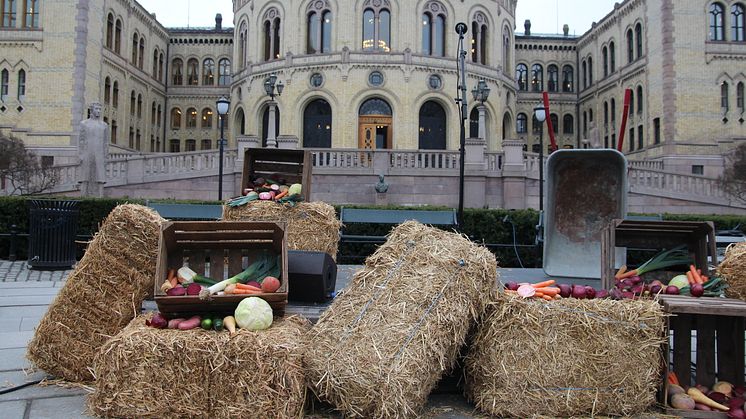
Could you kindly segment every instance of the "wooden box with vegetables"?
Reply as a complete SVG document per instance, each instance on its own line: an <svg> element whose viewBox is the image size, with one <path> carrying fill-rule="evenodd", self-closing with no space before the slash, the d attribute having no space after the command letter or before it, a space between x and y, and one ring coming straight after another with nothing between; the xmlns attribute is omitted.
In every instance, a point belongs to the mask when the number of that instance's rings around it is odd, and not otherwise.
<svg viewBox="0 0 746 419"><path fill-rule="evenodd" d="M312 167L310 152L302 150L268 149L259 148L245 149L244 162L241 183L241 194L247 196L252 192L256 193L259 199L283 201L281 200L299 199L310 201L311 191L311 171ZM272 194L271 199L264 199L261 193ZM289 189L300 186L300 193Z"/></svg>
<svg viewBox="0 0 746 419"><path fill-rule="evenodd" d="M164 224L161 230L155 282L155 301L161 313L167 318L213 315L218 318L223 315L232 315L240 301L247 297L258 297L269 303L276 315L282 315L287 304L288 289L287 268L287 237L284 223L262 222L170 222Z"/></svg>

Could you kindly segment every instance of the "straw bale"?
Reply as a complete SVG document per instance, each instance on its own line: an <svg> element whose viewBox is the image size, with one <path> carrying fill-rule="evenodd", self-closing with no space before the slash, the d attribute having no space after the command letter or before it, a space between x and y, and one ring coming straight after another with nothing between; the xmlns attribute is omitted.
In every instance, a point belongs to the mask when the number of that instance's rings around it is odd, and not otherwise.
<svg viewBox="0 0 746 419"><path fill-rule="evenodd" d="M386 243L367 259L364 268L357 272L350 283L336 298L309 333L309 343L303 356L310 387L321 400L332 404L347 417L384 418L417 417L432 390L444 373L452 369L469 329L483 312L496 282L496 260L489 251L473 244L466 237L425 226L409 220L392 230Z"/></svg>
<svg viewBox="0 0 746 419"><path fill-rule="evenodd" d="M104 345L95 357L96 390L89 398L88 407L94 414L105 417L170 418L200 417L221 418L302 418L306 394L305 379L300 356L304 335L311 326L303 317L291 316L284 319L277 318L268 330L256 332L241 329L233 337L227 332L206 331L199 328L187 331L149 328L144 324L148 314L136 318L123 330Z"/></svg>
<svg viewBox="0 0 746 419"><path fill-rule="evenodd" d="M661 345L664 341L665 316L658 302L650 300L630 301L565 299L551 302L507 296L490 305L469 349L465 362L466 395L482 411L496 416L526 418L536 415L555 417L614 415L629 415L642 413L653 404L661 376L662 358Z"/></svg>
<svg viewBox="0 0 746 419"><path fill-rule="evenodd" d="M718 265L717 270L718 274L726 280L728 285L726 289L726 296L732 298L740 299L746 301L746 242L741 243L735 243L728 246L723 261Z"/></svg>
<svg viewBox="0 0 746 419"><path fill-rule="evenodd" d="M224 206L222 221L283 221L287 223L288 241L288 250L320 251L327 253L336 260L339 241L339 232L341 224L337 217L333 206L322 202L301 202L293 206L282 205L272 201L252 201L246 205L237 207Z"/></svg>
<svg viewBox="0 0 746 419"><path fill-rule="evenodd" d="M93 357L100 346L127 325L140 311L143 299L153 290L155 260L157 255L158 232L163 219L147 207L126 204L115 208L104 222L99 231L90 243L83 258L78 262L59 293L40 322L28 347L27 357L37 367L60 378L74 382L85 382L93 379L90 369Z"/></svg>

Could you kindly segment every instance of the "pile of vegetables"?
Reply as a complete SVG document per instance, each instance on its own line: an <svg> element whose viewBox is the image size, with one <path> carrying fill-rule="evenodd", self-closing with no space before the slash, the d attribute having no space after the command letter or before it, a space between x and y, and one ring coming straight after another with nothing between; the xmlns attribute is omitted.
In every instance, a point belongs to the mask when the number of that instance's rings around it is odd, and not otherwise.
<svg viewBox="0 0 746 419"><path fill-rule="evenodd" d="M290 184L278 174L273 174L267 178L261 177L257 177L251 180L249 184L243 190L242 196L233 199L228 202L229 206L233 207L245 205L250 202L255 200L270 201L291 205L303 201L302 190L302 184L297 183Z"/></svg>
<svg viewBox="0 0 746 419"><path fill-rule="evenodd" d="M667 392L670 406L676 409L687 410L716 411L728 412L728 418L739 419L746 419L746 413L744 413L744 396L746 389L744 386L736 386L724 381L720 381L714 384L712 390L701 384L686 388L679 381L675 373L669 372L667 378Z"/></svg>
<svg viewBox="0 0 746 419"><path fill-rule="evenodd" d="M189 318L180 318L168 319L159 312L157 312L149 319L145 321L147 326L159 329L167 329L190 330L200 327L204 330L213 330L219 332L227 329L231 334L235 334L237 327L244 329L255 331L268 329L272 325L273 319L273 311L270 305L263 299L256 297L250 297L240 301L236 309L233 316L228 316L206 315L204 316L196 315Z"/></svg>
<svg viewBox="0 0 746 419"><path fill-rule="evenodd" d="M532 284L528 283L518 283L514 281L508 281L505 285L505 292L509 294L515 294L523 298L535 298L550 301L566 298L588 299L609 297L607 290L597 290L593 287L580 285L556 284L556 280L548 280Z"/></svg>

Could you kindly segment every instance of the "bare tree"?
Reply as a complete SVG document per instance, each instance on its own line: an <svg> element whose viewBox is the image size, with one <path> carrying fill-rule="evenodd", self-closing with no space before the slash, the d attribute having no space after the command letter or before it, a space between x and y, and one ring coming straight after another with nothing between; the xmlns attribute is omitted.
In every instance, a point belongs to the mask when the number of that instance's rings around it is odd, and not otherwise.
<svg viewBox="0 0 746 419"><path fill-rule="evenodd" d="M724 191L737 200L746 204L746 143L742 143L731 153L726 158L726 167L723 174L720 178L720 184Z"/></svg>
<svg viewBox="0 0 746 419"><path fill-rule="evenodd" d="M59 179L54 170L50 167L41 164L40 159L32 152L26 149L22 141L16 138L0 135L0 180L5 186L7 195L33 195L42 193L52 188L57 184Z"/></svg>

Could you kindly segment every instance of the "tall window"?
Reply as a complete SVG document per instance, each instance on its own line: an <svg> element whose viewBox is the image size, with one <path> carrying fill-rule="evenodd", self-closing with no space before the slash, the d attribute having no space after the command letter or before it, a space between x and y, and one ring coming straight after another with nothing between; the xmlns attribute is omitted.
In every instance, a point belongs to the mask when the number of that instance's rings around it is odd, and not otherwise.
<svg viewBox="0 0 746 419"><path fill-rule="evenodd" d="M172 153L176 153L180 152L180 140L178 139L171 139L169 142L169 151Z"/></svg>
<svg viewBox="0 0 746 419"><path fill-rule="evenodd" d="M709 39L712 41L724 41L724 24L723 20L724 16L724 7L719 3L713 3L710 7L709 12L710 16L709 33Z"/></svg>
<svg viewBox="0 0 746 419"><path fill-rule="evenodd" d="M118 106L119 88L118 81L115 80L113 83L112 94L112 106L115 108L119 107Z"/></svg>
<svg viewBox="0 0 746 419"><path fill-rule="evenodd" d="M107 17L107 26L105 40L105 46L110 49L114 48L113 47L113 41L114 21L114 17L112 13L109 13Z"/></svg>
<svg viewBox="0 0 746 419"><path fill-rule="evenodd" d="M608 76L609 72L608 61L608 50L606 46L605 45L602 49L603 72L603 74L604 78Z"/></svg>
<svg viewBox="0 0 746 419"><path fill-rule="evenodd" d="M156 123L159 128L161 126L162 116L162 112L161 105L158 105L157 108L157 112Z"/></svg>
<svg viewBox="0 0 746 419"><path fill-rule="evenodd" d="M141 150L141 133L139 129L137 129L136 132L135 149L137 150Z"/></svg>
<svg viewBox="0 0 746 419"><path fill-rule="evenodd" d="M163 80L163 74L164 60L164 56L163 52L160 52L158 58L158 74L157 79L162 82Z"/></svg>
<svg viewBox="0 0 746 419"><path fill-rule="evenodd" d="M509 27L505 26L503 32L503 65L504 71L511 68L510 59L512 51L511 44L511 31Z"/></svg>
<svg viewBox="0 0 746 419"><path fill-rule="evenodd" d="M155 79L159 78L158 77L158 50L157 48L153 50L152 69L152 77Z"/></svg>
<svg viewBox="0 0 746 419"><path fill-rule="evenodd" d="M371 51L390 52L391 44L391 17L389 7L389 1L378 1L366 0L363 15L363 28L362 47L364 51Z"/></svg>
<svg viewBox="0 0 746 419"><path fill-rule="evenodd" d="M744 33L744 29L746 25L746 21L744 11L744 5L737 3L731 6L731 41L745 41Z"/></svg>
<svg viewBox="0 0 746 419"><path fill-rule="evenodd" d="M559 118L557 114L552 113L551 115L550 113L550 118L552 125L552 129L555 134L558 133L559 129Z"/></svg>
<svg viewBox="0 0 746 419"><path fill-rule="evenodd" d="M653 122L654 128L654 144L659 144L661 140L660 129L660 118L654 118Z"/></svg>
<svg viewBox="0 0 746 419"><path fill-rule="evenodd" d="M472 36L471 45L472 61L481 64L486 65L487 59L486 61L488 42L488 28L487 23L488 21L485 15L481 12L476 12L472 21Z"/></svg>
<svg viewBox="0 0 746 419"><path fill-rule="evenodd" d="M17 0L3 0L2 19L2 27L16 27L16 14Z"/></svg>
<svg viewBox="0 0 746 419"><path fill-rule="evenodd" d="M138 94L137 101L137 116L138 118L142 118L142 106L143 102L142 95L140 94Z"/></svg>
<svg viewBox="0 0 746 419"><path fill-rule="evenodd" d="M156 104L154 100L151 105L151 110L150 119L151 125L155 125L156 123Z"/></svg>
<svg viewBox="0 0 746 419"><path fill-rule="evenodd" d="M213 122L213 112L210 108L206 108L202 110L201 119L201 128L206 129L212 128Z"/></svg>
<svg viewBox="0 0 746 419"><path fill-rule="evenodd" d="M531 83L532 87L532 91L539 92L543 91L543 67L539 64L532 64L532 79Z"/></svg>
<svg viewBox="0 0 746 419"><path fill-rule="evenodd" d="M445 39L446 9L442 4L436 1L432 1L425 5L425 11L422 15L422 39L423 51L424 55L445 56Z"/></svg>
<svg viewBox="0 0 746 419"><path fill-rule="evenodd" d="M642 114L643 112L643 90L642 86L638 86L637 89L637 110L638 114Z"/></svg>
<svg viewBox="0 0 746 419"><path fill-rule="evenodd" d="M608 102L604 101L603 106L603 110L604 118L603 116L604 124L604 131L608 133L609 126L608 128L609 119L609 115Z"/></svg>
<svg viewBox="0 0 746 419"><path fill-rule="evenodd" d="M133 116L135 115L136 101L136 95L134 89L132 92L131 90L130 105L130 115Z"/></svg>
<svg viewBox="0 0 746 419"><path fill-rule="evenodd" d="M542 134L543 122L539 122L534 112L532 115L532 133L535 134Z"/></svg>
<svg viewBox="0 0 746 419"><path fill-rule="evenodd" d="M633 116L634 112L635 104L635 93L634 89L630 89L630 97L629 112L629 116Z"/></svg>
<svg viewBox="0 0 746 419"><path fill-rule="evenodd" d="M188 60L187 65L187 85L191 85L195 86L199 84L198 68L199 64L197 59L193 58Z"/></svg>
<svg viewBox="0 0 746 419"><path fill-rule="evenodd" d="M315 1L317 2L310 2L307 11L307 53L311 54L318 53L327 53L331 51L331 36L332 14L328 2Z"/></svg>
<svg viewBox="0 0 746 419"><path fill-rule="evenodd" d="M135 143L135 134L134 129L135 128L131 127L129 129L129 137L128 146L130 149L134 149Z"/></svg>
<svg viewBox="0 0 746 419"><path fill-rule="evenodd" d="M642 35L642 25L641 23L637 23L635 27L636 50L636 57L637 59L641 58L642 54L642 42L643 44Z"/></svg>
<svg viewBox="0 0 746 419"><path fill-rule="evenodd" d="M181 121L182 113L181 109L177 108L173 108L171 111L171 129L174 130L179 130L181 127Z"/></svg>
<svg viewBox="0 0 746 419"><path fill-rule="evenodd" d="M424 103L420 109L419 116L419 149L434 150L446 150L446 113L442 106L436 102L431 100Z"/></svg>
<svg viewBox="0 0 746 419"><path fill-rule="evenodd" d="M548 92L558 92L558 67L552 64L548 66L547 71L547 76Z"/></svg>
<svg viewBox="0 0 746 419"><path fill-rule="evenodd" d="M183 62L181 59L177 58L172 61L172 85L183 85Z"/></svg>
<svg viewBox="0 0 746 419"><path fill-rule="evenodd" d="M202 84L205 85L212 86L215 82L215 78L214 74L215 70L215 63L213 59L208 58L203 61L203 68L202 72L203 76L203 80Z"/></svg>
<svg viewBox="0 0 746 419"><path fill-rule="evenodd" d="M582 81L583 87L584 89L588 87L587 68L587 64L584 60L581 65L582 71Z"/></svg>
<svg viewBox="0 0 746 419"><path fill-rule="evenodd" d="M115 25L114 49L114 50L117 54L121 54L121 50L122 28L122 23L121 19L117 19Z"/></svg>
<svg viewBox="0 0 746 419"><path fill-rule="evenodd" d="M144 37L141 37L139 41L138 65L138 69L143 69L144 65L145 47L145 41Z"/></svg>
<svg viewBox="0 0 746 419"><path fill-rule="evenodd" d="M609 63L610 73L614 73L615 71L616 62L615 55L615 44L612 40L609 45Z"/></svg>
<svg viewBox="0 0 746 419"><path fill-rule="evenodd" d="M615 99L612 98L610 101L610 115L612 132L616 131L615 126L616 128L616 108Z"/></svg>
<svg viewBox="0 0 746 419"><path fill-rule="evenodd" d="M186 128L196 128L197 124L197 110L194 108L188 108L186 114Z"/></svg>
<svg viewBox="0 0 746 419"><path fill-rule="evenodd" d="M527 117L525 113L520 113L517 115L516 122L516 132L519 134L523 134L527 133Z"/></svg>
<svg viewBox="0 0 746 419"><path fill-rule="evenodd" d="M742 115L743 114L745 109L744 104L744 83L740 81L737 85L737 107L740 111Z"/></svg>
<svg viewBox="0 0 746 419"><path fill-rule="evenodd" d="M573 92L574 88L574 72L573 68L569 65L565 65L563 68L563 77L562 92Z"/></svg>
<svg viewBox="0 0 746 419"><path fill-rule="evenodd" d="M111 138L110 140L112 144L116 144L117 142L117 130L118 126L116 120L112 120L111 127Z"/></svg>
<svg viewBox="0 0 746 419"><path fill-rule="evenodd" d="M306 106L303 116L303 147L316 148L331 148L332 144L332 111L331 107L327 101L323 99L315 99Z"/></svg>
<svg viewBox="0 0 746 419"><path fill-rule="evenodd" d="M638 128L638 147L639 149L643 148L644 143L643 138L643 125L639 125Z"/></svg>
<svg viewBox="0 0 746 419"><path fill-rule="evenodd" d="M587 61L588 65L588 85L591 86L593 85L593 73L594 75L593 68L593 61L592 57L589 57Z"/></svg>
<svg viewBox="0 0 746 419"><path fill-rule="evenodd" d="M518 84L519 90L524 91L528 91L528 80L527 82L528 67L524 64L521 63L516 66L516 79Z"/></svg>
<svg viewBox="0 0 746 419"><path fill-rule="evenodd" d="M635 147L635 128L631 127L629 130L628 147L630 152L634 151Z"/></svg>
<svg viewBox="0 0 746 419"><path fill-rule="evenodd" d="M727 82L723 81L721 84L721 108L722 108L727 111L729 107L729 87Z"/></svg>
<svg viewBox="0 0 746 419"><path fill-rule="evenodd" d="M479 138L479 112L477 108L478 107L474 107L469 115L469 138Z"/></svg>
<svg viewBox="0 0 746 419"><path fill-rule="evenodd" d="M110 103L111 89L111 81L109 77L105 77L104 92L104 104L108 104Z"/></svg>
<svg viewBox="0 0 746 419"><path fill-rule="evenodd" d="M201 150L208 150L212 148L212 141L209 139L203 139L201 142Z"/></svg>
<svg viewBox="0 0 746 419"><path fill-rule="evenodd" d="M133 66L137 65L137 56L139 44L139 37L137 33L134 33L133 36L132 42L131 59L131 63Z"/></svg>
<svg viewBox="0 0 746 419"><path fill-rule="evenodd" d="M9 73L7 69L3 69L0 73L0 100L5 101L7 98L9 90Z"/></svg>
<svg viewBox="0 0 746 419"><path fill-rule="evenodd" d="M28 28L39 28L39 0L25 0L25 9L23 27Z"/></svg>
<svg viewBox="0 0 746 419"><path fill-rule="evenodd" d="M218 86L227 86L231 84L231 64L230 59L224 58L219 60L219 70Z"/></svg>
<svg viewBox="0 0 746 419"><path fill-rule="evenodd" d="M247 24L245 21L241 23L239 31L239 58L238 56L239 61L238 65L239 69L243 69L245 67L247 56L247 43L248 35Z"/></svg>
<svg viewBox="0 0 746 419"><path fill-rule="evenodd" d="M237 129L237 134L241 135L245 135L245 115L243 111L243 109L239 108L235 115L234 120L236 125L235 125Z"/></svg>
<svg viewBox="0 0 746 419"><path fill-rule="evenodd" d="M634 36L633 31L630 27L627 32L627 49L628 63L632 63L634 60Z"/></svg>
<svg viewBox="0 0 746 419"><path fill-rule="evenodd" d="M277 9L273 7L266 12L263 19L264 39L264 60L267 61L280 58L280 27L281 21L279 13Z"/></svg>
<svg viewBox="0 0 746 419"><path fill-rule="evenodd" d="M574 130L574 117L570 114L565 114L563 117L563 134L573 134Z"/></svg>

